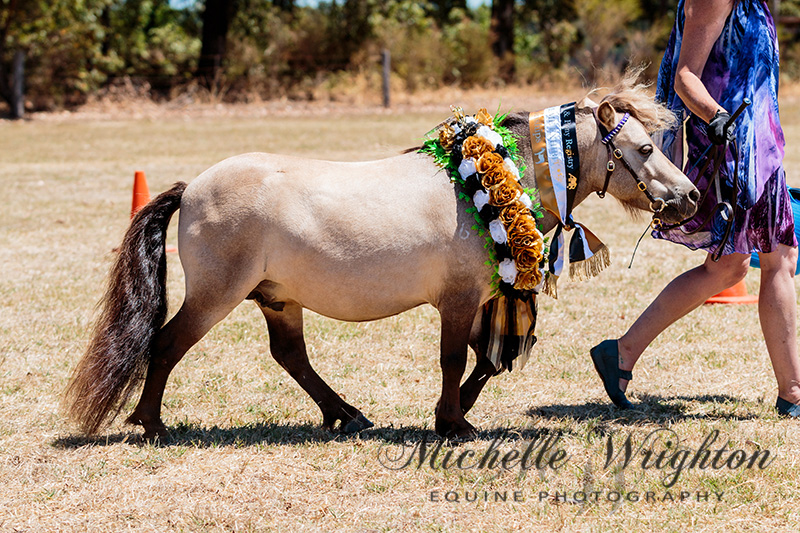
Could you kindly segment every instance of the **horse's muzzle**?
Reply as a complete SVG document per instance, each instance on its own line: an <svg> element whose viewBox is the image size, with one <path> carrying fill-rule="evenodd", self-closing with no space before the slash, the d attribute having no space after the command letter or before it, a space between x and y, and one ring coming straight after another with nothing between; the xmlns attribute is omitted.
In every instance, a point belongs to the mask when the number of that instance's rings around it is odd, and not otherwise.
<svg viewBox="0 0 800 533"><path fill-rule="evenodd" d="M683 195L675 196L666 201L659 199L652 204L657 204L661 202L663 206L655 205L651 205L651 210L655 212L655 217L659 218L663 223L672 224L677 224L692 217L697 211L700 198L700 193L694 186L687 194ZM660 211L655 209L661 207Z"/></svg>

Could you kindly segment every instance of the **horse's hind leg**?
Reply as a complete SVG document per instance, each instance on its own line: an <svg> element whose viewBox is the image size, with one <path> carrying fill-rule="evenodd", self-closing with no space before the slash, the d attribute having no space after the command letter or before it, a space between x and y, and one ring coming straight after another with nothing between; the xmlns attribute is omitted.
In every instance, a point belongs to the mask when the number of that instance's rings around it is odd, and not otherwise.
<svg viewBox="0 0 800 533"><path fill-rule="evenodd" d="M327 384L310 365L303 336L303 326L302 307L295 303L286 303L281 311L275 311L267 307L259 305L266 319L270 338L270 350L273 357L297 382L311 397L322 411L324 428L332 430L338 420L340 431L344 433L352 433L374 426L358 409L347 403L334 391Z"/></svg>
<svg viewBox="0 0 800 533"><path fill-rule="evenodd" d="M156 335L153 342L152 355L148 368L144 386L139 403L132 414L127 418L126 422L143 426L144 430L144 438L166 437L167 430L161 419L161 408L164 391L169 374L190 348L200 340L213 326L224 318L237 305L232 303L226 307L218 305L210 309L187 295L187 299L179 311Z"/></svg>

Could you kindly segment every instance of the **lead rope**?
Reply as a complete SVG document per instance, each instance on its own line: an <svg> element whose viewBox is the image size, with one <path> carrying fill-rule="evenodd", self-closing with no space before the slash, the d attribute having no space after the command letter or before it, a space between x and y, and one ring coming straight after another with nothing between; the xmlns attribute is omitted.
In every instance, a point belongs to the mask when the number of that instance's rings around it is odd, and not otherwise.
<svg viewBox="0 0 800 533"><path fill-rule="evenodd" d="M631 269L635 256L636 253L640 244L644 237L651 228L653 226L650 224L648 224L644 231L637 241L631 257L630 262L627 269Z"/></svg>

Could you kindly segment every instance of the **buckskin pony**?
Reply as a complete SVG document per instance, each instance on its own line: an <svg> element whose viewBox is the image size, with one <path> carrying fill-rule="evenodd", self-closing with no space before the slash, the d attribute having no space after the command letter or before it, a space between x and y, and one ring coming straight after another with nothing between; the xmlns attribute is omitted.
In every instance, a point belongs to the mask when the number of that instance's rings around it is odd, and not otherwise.
<svg viewBox="0 0 800 533"><path fill-rule="evenodd" d="M386 159L366 162L331 162L262 153L241 154L218 163L187 185L181 181L146 205L131 222L113 268L89 345L73 373L64 398L68 415L86 434L93 434L115 417L144 381L140 401L126 421L143 426L146 439L168 434L161 417L162 398L169 373L192 346L245 299L254 300L266 319L272 356L316 402L322 412L322 426L350 433L372 426L368 419L327 385L309 363L303 333L303 308L342 321L368 321L388 317L426 303L436 307L441 317L441 346L442 391L436 410L435 431L445 437L464 437L475 431L465 417L489 377L498 372L477 347L481 307L492 297L491 278L483 239L470 229L474 222L455 185L431 157L414 151ZM659 128L667 116L638 85L624 84L596 104L588 97L577 104L576 129L581 161L580 181L575 194L575 205L603 187L629 209L653 210L653 204L637 185L636 176L658 202L662 222L677 222L694 213L699 194L690 181L654 146L649 133ZM167 323L165 237L170 218L180 208L178 236L180 259L185 275L185 299L178 313ZM519 151L528 169L533 169L528 113L509 114L504 123L518 138ZM626 112L631 117L613 140L626 164L617 166L606 184L608 153L601 132L615 129ZM468 344L477 352L477 364L462 387ZM552 229L559 220L548 212L540 221L543 234ZM526 187L535 187L533 172L528 170L522 180Z"/></svg>

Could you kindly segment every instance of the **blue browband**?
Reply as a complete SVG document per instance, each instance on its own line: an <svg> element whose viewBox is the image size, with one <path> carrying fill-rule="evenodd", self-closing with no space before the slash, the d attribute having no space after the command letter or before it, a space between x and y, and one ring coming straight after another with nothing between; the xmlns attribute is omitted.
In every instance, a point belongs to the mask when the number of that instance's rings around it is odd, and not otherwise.
<svg viewBox="0 0 800 533"><path fill-rule="evenodd" d="M614 138L625 124L630 116L630 115L627 111L615 128L610 131L601 141L605 145Z"/></svg>

